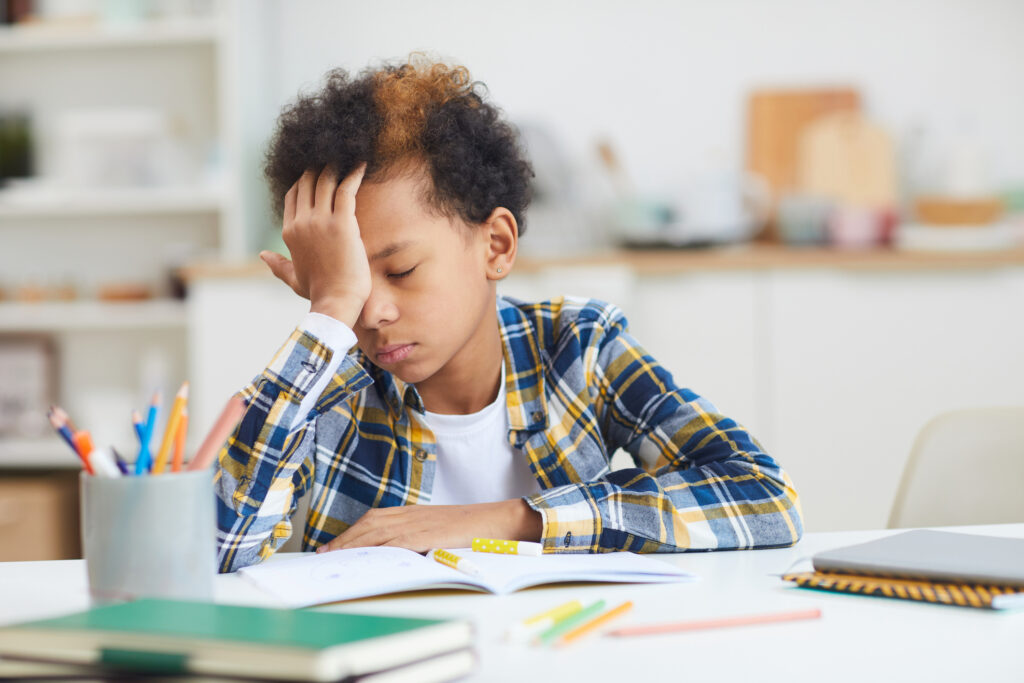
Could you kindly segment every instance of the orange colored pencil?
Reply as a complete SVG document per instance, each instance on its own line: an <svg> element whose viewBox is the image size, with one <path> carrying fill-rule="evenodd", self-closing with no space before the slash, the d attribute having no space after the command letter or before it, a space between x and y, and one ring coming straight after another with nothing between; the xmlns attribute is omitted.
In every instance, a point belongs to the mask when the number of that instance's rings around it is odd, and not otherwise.
<svg viewBox="0 0 1024 683"><path fill-rule="evenodd" d="M174 454L172 462L172 472L181 472L183 463L188 421L188 412L187 407L182 409L178 432L175 439Z"/></svg>
<svg viewBox="0 0 1024 683"><path fill-rule="evenodd" d="M655 624L627 627L610 631L605 635L614 636L626 636L649 635L685 631L690 631L783 622L807 619L821 618L821 609L810 609L808 610L743 616L717 619Z"/></svg>
<svg viewBox="0 0 1024 683"><path fill-rule="evenodd" d="M633 607L633 601L627 601L579 626L563 635L557 643L557 646L564 646L592 632L601 626L629 610Z"/></svg>

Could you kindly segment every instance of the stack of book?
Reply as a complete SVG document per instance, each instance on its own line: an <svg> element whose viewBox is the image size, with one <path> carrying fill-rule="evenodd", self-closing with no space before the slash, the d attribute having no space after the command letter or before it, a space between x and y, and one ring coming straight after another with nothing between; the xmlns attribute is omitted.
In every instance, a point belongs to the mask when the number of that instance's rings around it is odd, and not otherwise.
<svg viewBox="0 0 1024 683"><path fill-rule="evenodd" d="M198 602L147 599L98 607L75 614L0 628L0 679L19 680L65 678L115 680L124 678L192 676L274 680L341 681L436 682L454 680L471 672L475 665L472 628L469 622L220 605Z"/></svg>
<svg viewBox="0 0 1024 683"><path fill-rule="evenodd" d="M1024 607L1024 539L997 537L930 530L915 530L897 534L866 543L819 553L812 557L814 571L783 574L782 578L804 588L990 609L1008 609Z"/></svg>

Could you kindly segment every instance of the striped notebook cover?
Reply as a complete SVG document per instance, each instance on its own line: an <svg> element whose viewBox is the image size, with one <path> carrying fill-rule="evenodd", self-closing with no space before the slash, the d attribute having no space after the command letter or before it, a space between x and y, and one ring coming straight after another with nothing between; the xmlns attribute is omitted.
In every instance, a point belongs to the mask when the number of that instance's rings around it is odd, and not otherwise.
<svg viewBox="0 0 1024 683"><path fill-rule="evenodd" d="M810 571L784 574L781 579L796 583L799 587L846 593L858 594L987 609L1007 609L1024 607L1024 590L1015 587L872 577L826 572Z"/></svg>

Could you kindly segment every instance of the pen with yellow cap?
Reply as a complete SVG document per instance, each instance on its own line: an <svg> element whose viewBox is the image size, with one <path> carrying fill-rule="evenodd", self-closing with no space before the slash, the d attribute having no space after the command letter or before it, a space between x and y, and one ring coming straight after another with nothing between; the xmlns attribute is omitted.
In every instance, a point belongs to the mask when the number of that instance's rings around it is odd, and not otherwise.
<svg viewBox="0 0 1024 683"><path fill-rule="evenodd" d="M429 552L428 556L440 563L467 574L474 576L478 576L482 573L479 568L471 562L460 556L446 550L440 549L434 549Z"/></svg>
<svg viewBox="0 0 1024 683"><path fill-rule="evenodd" d="M544 553L542 544L533 542L482 538L474 538L472 542L471 549L475 552L482 552L504 554L509 554L531 556L540 556Z"/></svg>

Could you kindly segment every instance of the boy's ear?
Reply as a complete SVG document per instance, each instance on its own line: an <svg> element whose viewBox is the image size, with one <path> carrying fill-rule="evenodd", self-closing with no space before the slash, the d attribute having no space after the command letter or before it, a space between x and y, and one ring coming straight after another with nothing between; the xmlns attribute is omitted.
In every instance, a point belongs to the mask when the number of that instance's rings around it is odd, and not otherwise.
<svg viewBox="0 0 1024 683"><path fill-rule="evenodd" d="M504 278L511 270L516 258L518 241L518 228L516 219L510 211L503 207L496 207L481 227L487 239L487 279L492 280L499 280Z"/></svg>

